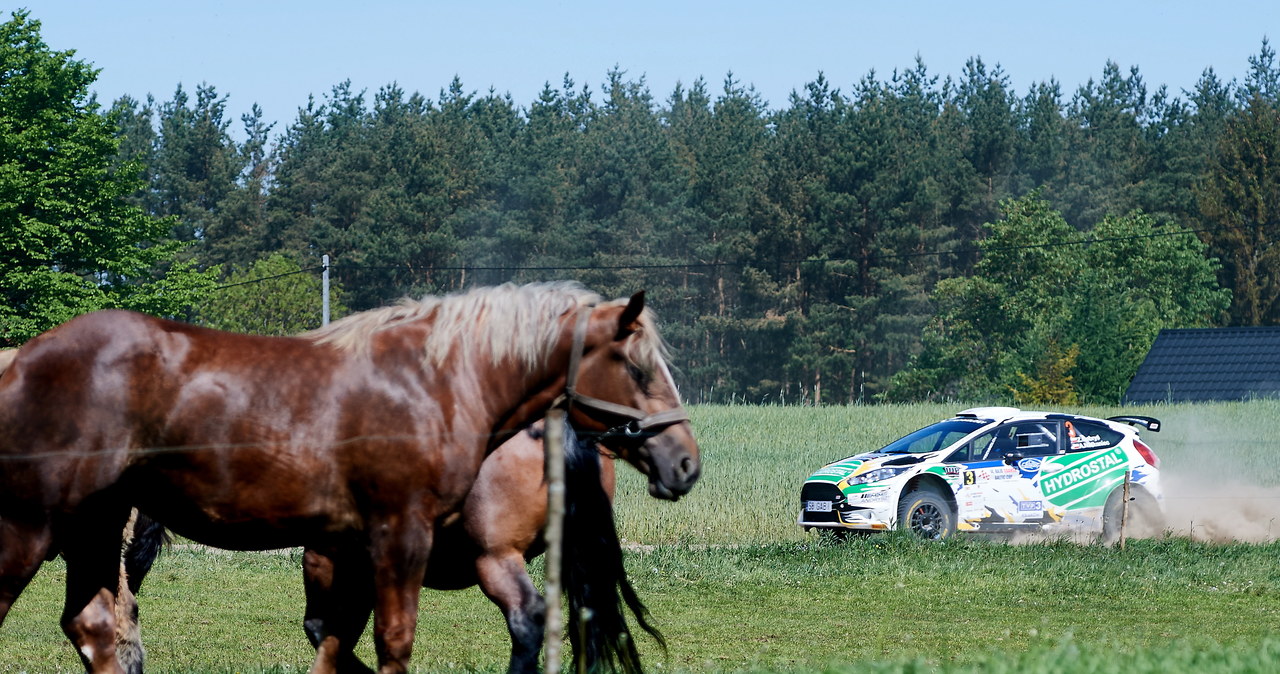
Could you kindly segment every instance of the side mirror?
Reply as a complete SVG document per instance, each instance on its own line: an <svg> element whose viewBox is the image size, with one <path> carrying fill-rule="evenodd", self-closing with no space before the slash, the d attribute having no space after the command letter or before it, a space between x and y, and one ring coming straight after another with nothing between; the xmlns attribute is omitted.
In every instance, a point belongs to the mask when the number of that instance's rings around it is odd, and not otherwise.
<svg viewBox="0 0 1280 674"><path fill-rule="evenodd" d="M1012 465L1025 458L1023 453L1019 452L1008 452L1003 457L1003 462L1008 465Z"/></svg>

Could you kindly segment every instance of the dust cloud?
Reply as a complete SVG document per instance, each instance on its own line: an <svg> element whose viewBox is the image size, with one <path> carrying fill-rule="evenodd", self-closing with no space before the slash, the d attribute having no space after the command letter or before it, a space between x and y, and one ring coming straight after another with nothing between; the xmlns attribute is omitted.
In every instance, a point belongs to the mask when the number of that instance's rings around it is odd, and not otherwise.
<svg viewBox="0 0 1280 674"><path fill-rule="evenodd" d="M1274 410L1256 405L1224 405L1180 408L1180 414L1169 414L1164 432L1144 438L1162 459L1160 468L1166 529L1173 535L1199 541L1264 543L1280 540L1280 462L1274 437Z"/></svg>
<svg viewBox="0 0 1280 674"><path fill-rule="evenodd" d="M1188 476L1167 470L1162 473L1166 530L1172 535L1199 541L1222 542L1238 541L1259 543L1280 540L1280 487L1267 487L1249 484L1227 478L1202 475Z"/></svg>
<svg viewBox="0 0 1280 674"><path fill-rule="evenodd" d="M1142 439L1159 457L1159 476L1164 516L1162 527L1144 527L1142 518L1135 518L1126 529L1127 538L1157 538L1167 536L1214 543L1269 543L1280 541L1280 444L1275 437L1275 420L1280 419L1280 403L1265 401L1249 403L1163 406L1140 412L1162 418L1165 427L1158 433L1142 433ZM1032 543L1048 540L1067 540L1084 544L1100 541L1099 533L1093 529L1065 530L1013 536L1013 543Z"/></svg>

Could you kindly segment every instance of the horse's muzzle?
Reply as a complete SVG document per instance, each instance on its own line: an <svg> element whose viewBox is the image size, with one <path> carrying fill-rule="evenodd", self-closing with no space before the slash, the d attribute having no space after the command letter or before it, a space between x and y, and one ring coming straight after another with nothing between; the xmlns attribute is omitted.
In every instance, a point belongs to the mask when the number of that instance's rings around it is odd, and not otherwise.
<svg viewBox="0 0 1280 674"><path fill-rule="evenodd" d="M667 462L655 462L649 476L649 493L652 497L666 500L675 501L690 491L700 476L700 460L695 454L683 453L684 455Z"/></svg>

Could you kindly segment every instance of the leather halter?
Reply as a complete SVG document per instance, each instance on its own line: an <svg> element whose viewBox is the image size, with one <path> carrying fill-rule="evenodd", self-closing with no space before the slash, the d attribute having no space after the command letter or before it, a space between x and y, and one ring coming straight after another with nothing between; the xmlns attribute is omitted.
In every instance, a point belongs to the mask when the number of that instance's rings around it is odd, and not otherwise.
<svg viewBox="0 0 1280 674"><path fill-rule="evenodd" d="M567 374L565 392L554 406L563 405L567 411L575 404L592 411L626 419L627 421L599 433L599 439L620 436L635 438L646 435L654 435L669 426L688 421L689 417L682 406L650 414L637 408L610 402L581 394L576 389L579 368L585 348L585 338L593 306L586 306L579 310L573 334L573 344Z"/></svg>

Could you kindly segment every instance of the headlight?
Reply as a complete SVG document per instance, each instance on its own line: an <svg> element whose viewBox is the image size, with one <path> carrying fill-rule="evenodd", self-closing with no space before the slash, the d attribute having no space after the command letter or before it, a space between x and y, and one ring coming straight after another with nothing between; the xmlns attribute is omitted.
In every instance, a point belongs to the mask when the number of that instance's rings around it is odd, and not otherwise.
<svg viewBox="0 0 1280 674"><path fill-rule="evenodd" d="M875 469L849 479L847 483L851 486L887 480L896 476L907 470L907 467L886 467Z"/></svg>

